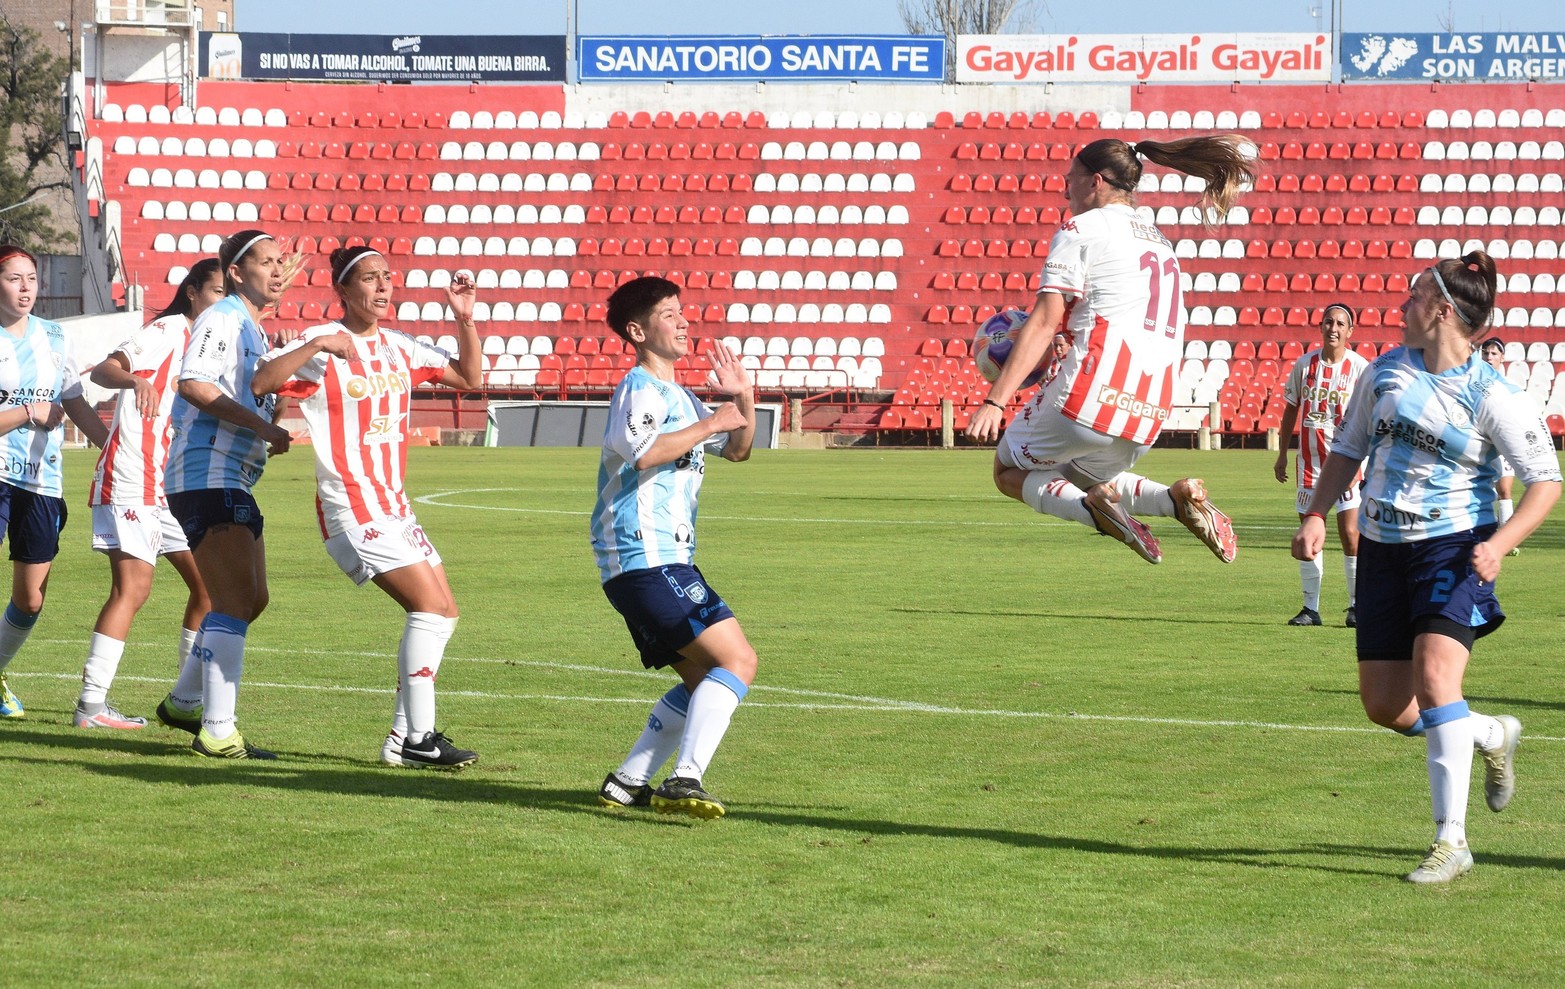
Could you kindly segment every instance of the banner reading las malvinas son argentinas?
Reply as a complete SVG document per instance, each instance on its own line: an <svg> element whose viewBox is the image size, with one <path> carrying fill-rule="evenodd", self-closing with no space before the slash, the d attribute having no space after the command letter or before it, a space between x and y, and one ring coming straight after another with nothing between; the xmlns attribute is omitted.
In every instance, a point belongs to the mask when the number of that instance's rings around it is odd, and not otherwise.
<svg viewBox="0 0 1565 989"><path fill-rule="evenodd" d="M1313 33L1204 33L1200 34L958 35L957 82L1028 83L1061 82L1196 82L1329 81L1331 76L1331 43L1328 35Z"/></svg>

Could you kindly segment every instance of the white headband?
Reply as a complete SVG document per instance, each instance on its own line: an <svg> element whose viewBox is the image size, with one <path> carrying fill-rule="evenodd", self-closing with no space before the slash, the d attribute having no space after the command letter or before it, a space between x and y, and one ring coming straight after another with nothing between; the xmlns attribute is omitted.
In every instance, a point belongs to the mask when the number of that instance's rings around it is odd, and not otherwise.
<svg viewBox="0 0 1565 989"><path fill-rule="evenodd" d="M1464 314L1449 292L1444 281L1437 268L1431 266L1430 271L1443 297L1452 306L1453 310L1463 323L1469 326L1473 325L1471 320Z"/></svg>
<svg viewBox="0 0 1565 989"><path fill-rule="evenodd" d="M381 257L381 253L372 249L367 250L356 256L346 264L336 279L337 284L344 284L349 273L355 265L367 257L374 256Z"/></svg>
<svg viewBox="0 0 1565 989"><path fill-rule="evenodd" d="M254 245L263 240L273 239L270 234L262 233L254 237L249 241L237 252L229 263L230 265L238 263L242 258Z"/></svg>

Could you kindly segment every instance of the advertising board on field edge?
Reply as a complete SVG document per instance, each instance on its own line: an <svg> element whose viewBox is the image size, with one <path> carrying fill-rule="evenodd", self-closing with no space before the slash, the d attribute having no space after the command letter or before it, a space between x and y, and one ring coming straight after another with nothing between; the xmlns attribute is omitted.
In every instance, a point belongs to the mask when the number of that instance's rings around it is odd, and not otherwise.
<svg viewBox="0 0 1565 989"><path fill-rule="evenodd" d="M700 82L779 81L942 82L945 74L945 38L921 36L736 36L583 36L578 39L578 74L581 81L649 82L676 81Z"/></svg>
<svg viewBox="0 0 1565 989"><path fill-rule="evenodd" d="M460 82L563 82L566 77L566 43L564 35L498 35L452 36L422 34L372 35L200 32L201 62L204 77L218 79L325 81Z"/></svg>
<svg viewBox="0 0 1565 989"><path fill-rule="evenodd" d="M1329 82L1331 77L1331 37L1322 33L1202 33L1170 34L958 35L956 81L967 83L1056 83Z"/></svg>

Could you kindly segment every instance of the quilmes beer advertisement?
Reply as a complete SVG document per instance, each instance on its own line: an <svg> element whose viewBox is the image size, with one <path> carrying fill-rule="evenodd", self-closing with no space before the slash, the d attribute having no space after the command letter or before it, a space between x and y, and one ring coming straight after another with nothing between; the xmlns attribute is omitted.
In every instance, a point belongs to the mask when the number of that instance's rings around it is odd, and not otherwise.
<svg viewBox="0 0 1565 989"><path fill-rule="evenodd" d="M557 82L565 80L566 44L564 35L529 36L355 35L201 32L201 62L208 78L320 81L483 82Z"/></svg>

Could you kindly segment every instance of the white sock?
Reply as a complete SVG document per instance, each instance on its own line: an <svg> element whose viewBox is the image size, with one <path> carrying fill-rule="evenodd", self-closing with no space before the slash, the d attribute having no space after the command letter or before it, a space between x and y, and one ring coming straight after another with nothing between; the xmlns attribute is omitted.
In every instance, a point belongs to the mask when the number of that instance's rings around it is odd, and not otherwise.
<svg viewBox="0 0 1565 989"><path fill-rule="evenodd" d="M102 708L106 701L106 696L124 651L125 642L95 632L90 636L89 651L82 673L82 687L78 706L89 713L95 713Z"/></svg>
<svg viewBox="0 0 1565 989"><path fill-rule="evenodd" d="M1474 748L1480 750L1492 750L1498 748L1504 743L1504 727L1496 718L1470 711L1468 719L1472 728Z"/></svg>
<svg viewBox="0 0 1565 989"><path fill-rule="evenodd" d="M1474 735L1465 702L1459 701L1420 712L1425 721L1426 762L1430 784L1432 811L1437 830L1436 838L1459 846L1466 845L1465 814L1468 800L1474 748L1473 743Z"/></svg>
<svg viewBox="0 0 1565 989"><path fill-rule="evenodd" d="M1343 558L1343 563L1348 601L1348 607L1356 607L1356 599L1357 556L1345 556Z"/></svg>
<svg viewBox="0 0 1565 989"><path fill-rule="evenodd" d="M1318 611L1320 606L1320 593L1322 584L1324 567L1323 560L1324 552L1318 554L1313 560L1299 561L1298 568L1303 593L1304 607L1310 610Z"/></svg>
<svg viewBox="0 0 1565 989"><path fill-rule="evenodd" d="M405 630L398 650L399 698L406 712L407 728L403 738L415 743L422 742L435 728L435 682L446 645L455 624L454 620L434 613L410 612L406 616Z"/></svg>
<svg viewBox="0 0 1565 989"><path fill-rule="evenodd" d="M199 630L181 629L182 660L176 682L168 695L174 706L185 712L193 711L201 705L203 693L203 658L200 650L201 634Z"/></svg>
<svg viewBox="0 0 1565 989"><path fill-rule="evenodd" d="M1113 485L1120 495L1122 507L1131 515L1173 517L1176 511L1169 487L1153 480L1126 471L1113 479Z"/></svg>
<svg viewBox="0 0 1565 989"><path fill-rule="evenodd" d="M718 668L710 671L692 693L674 775L680 777L701 780L730 723L732 715L749 687L727 670Z"/></svg>
<svg viewBox="0 0 1565 989"><path fill-rule="evenodd" d="M26 642L39 614L29 614L21 610L13 603L8 603L0 620L0 672L4 671L22 646Z"/></svg>
<svg viewBox="0 0 1565 989"><path fill-rule="evenodd" d="M244 653L248 623L226 615L210 612L203 622L201 632L203 729L215 739L220 741L233 735L236 730L236 716L237 698L242 677Z"/></svg>
<svg viewBox="0 0 1565 989"><path fill-rule="evenodd" d="M1498 498L1494 504L1497 525L1504 525L1512 516L1514 512L1514 503L1508 498Z"/></svg>
<svg viewBox="0 0 1565 989"><path fill-rule="evenodd" d="M405 738L408 730L408 721L406 707L403 698L399 674L399 678L395 691L395 697L392 726L389 732L399 739Z"/></svg>
<svg viewBox="0 0 1565 989"><path fill-rule="evenodd" d="M1022 485L1022 501L1036 512L1079 523L1096 531L1096 526L1084 504L1085 492L1068 481L1055 471L1030 471Z"/></svg>
<svg viewBox="0 0 1565 989"><path fill-rule="evenodd" d="M616 772L621 779L636 785L644 785L663 766L679 747L686 724L691 694L681 682L669 690L653 705L645 727L624 761Z"/></svg>

